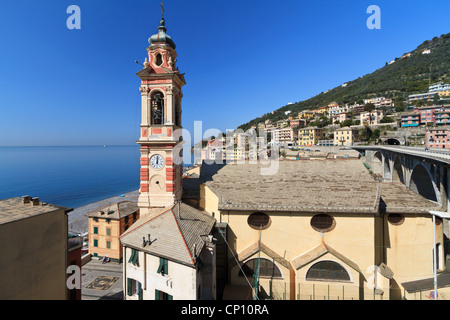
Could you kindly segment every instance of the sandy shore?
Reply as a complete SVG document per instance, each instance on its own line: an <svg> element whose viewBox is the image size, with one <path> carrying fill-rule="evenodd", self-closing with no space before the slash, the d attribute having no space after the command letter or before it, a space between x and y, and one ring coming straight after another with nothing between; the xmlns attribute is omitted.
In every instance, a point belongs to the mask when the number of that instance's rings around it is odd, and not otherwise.
<svg viewBox="0 0 450 320"><path fill-rule="evenodd" d="M132 201L137 202L139 194L138 190L132 192L124 194L121 196L116 196L94 203L79 208L75 208L72 212L68 213L68 223L69 231L76 233L84 233L88 232L88 219L87 215L93 212L101 209L109 205L123 201Z"/></svg>

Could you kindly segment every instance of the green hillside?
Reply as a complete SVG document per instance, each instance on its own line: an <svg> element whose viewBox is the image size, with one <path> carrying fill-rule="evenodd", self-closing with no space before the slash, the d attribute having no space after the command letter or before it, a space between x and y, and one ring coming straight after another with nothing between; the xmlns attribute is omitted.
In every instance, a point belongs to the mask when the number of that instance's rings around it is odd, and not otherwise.
<svg viewBox="0 0 450 320"><path fill-rule="evenodd" d="M258 118L252 120L240 126L239 129L247 130L252 126L269 119L273 121L281 120L286 118L285 112L290 111L295 115L300 111L327 105L332 102L337 102L341 104L357 102L362 103L362 99L381 96L388 98L393 98L397 101L405 101L408 95L416 93L427 92L429 84L443 81L450 84L450 33L448 33L424 42L411 52L411 56L403 58L399 57L395 59L395 63L389 64L386 62L385 66L369 74L347 83L345 87L340 86L326 92L323 92L313 98L292 104L284 106L271 113L266 114ZM426 49L431 49L431 54L421 54Z"/></svg>

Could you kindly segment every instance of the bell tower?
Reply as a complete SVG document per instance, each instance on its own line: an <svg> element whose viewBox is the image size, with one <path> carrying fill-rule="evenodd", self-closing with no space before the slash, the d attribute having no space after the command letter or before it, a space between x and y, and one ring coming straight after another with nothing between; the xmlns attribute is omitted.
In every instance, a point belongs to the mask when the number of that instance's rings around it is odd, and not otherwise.
<svg viewBox="0 0 450 320"><path fill-rule="evenodd" d="M177 129L182 129L181 113L182 88L185 84L184 74L181 74L176 66L177 56L175 43L166 33L165 20L162 16L158 32L149 38L148 56L145 60L144 68L136 74L141 80L140 90L141 96L141 113L140 138L137 142L140 146L141 159L140 180L140 192L138 204L142 216L148 215L152 208L171 206L182 197L182 179L183 169L182 160L181 135L177 135Z"/></svg>

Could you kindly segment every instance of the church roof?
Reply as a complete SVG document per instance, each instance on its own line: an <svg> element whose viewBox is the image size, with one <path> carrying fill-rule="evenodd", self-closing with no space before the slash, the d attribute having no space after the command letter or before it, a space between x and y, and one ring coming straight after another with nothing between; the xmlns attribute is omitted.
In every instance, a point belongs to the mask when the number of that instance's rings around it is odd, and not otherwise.
<svg viewBox="0 0 450 320"><path fill-rule="evenodd" d="M297 161L281 160L272 162L272 166L275 170L274 174L267 174L271 164L263 163L252 164L248 163L243 164L211 165L204 164L201 169L201 179L219 198L219 210L250 210L302 212L354 213L364 213L377 214L380 194L377 184L360 161L356 160L329 160L317 160Z"/></svg>
<svg viewBox="0 0 450 320"><path fill-rule="evenodd" d="M154 35L152 35L149 39L149 43L150 45L159 44L165 44L169 46L175 50L176 46L174 42L170 36L166 34L167 29L165 27L165 21L163 17L160 22L160 26L158 28L158 32Z"/></svg>
<svg viewBox="0 0 450 320"><path fill-rule="evenodd" d="M187 265L193 266L205 244L204 239L201 235L209 235L215 224L215 219L199 210L183 203L164 208L155 208L151 214L146 218L141 218L134 224L120 238L122 245L132 247L149 254ZM143 237L147 240L149 235L151 243L143 246Z"/></svg>

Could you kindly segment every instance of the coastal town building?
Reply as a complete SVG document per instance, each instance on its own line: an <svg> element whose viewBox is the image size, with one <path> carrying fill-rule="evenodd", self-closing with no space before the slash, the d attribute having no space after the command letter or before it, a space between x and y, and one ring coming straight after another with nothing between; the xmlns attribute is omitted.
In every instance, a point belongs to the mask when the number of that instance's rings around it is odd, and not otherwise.
<svg viewBox="0 0 450 320"><path fill-rule="evenodd" d="M408 112L410 113L405 113L401 114L401 127L418 127L420 124L420 113L418 112Z"/></svg>
<svg viewBox="0 0 450 320"><path fill-rule="evenodd" d="M429 128L426 129L425 140L425 146L430 149L436 148L437 149L450 149L450 128L447 126L443 127Z"/></svg>
<svg viewBox="0 0 450 320"><path fill-rule="evenodd" d="M277 144L281 147L285 147L292 146L295 144L298 134L298 129L290 127L286 127L288 128L280 128L272 131L272 142L276 143Z"/></svg>
<svg viewBox="0 0 450 320"><path fill-rule="evenodd" d="M115 262L122 262L123 250L122 246L119 240L120 235L124 233L131 225L139 219L139 208L135 202L127 201L122 201L93 212L88 215L89 223L88 227L89 233L89 254L93 257L103 258L106 257Z"/></svg>
<svg viewBox="0 0 450 320"><path fill-rule="evenodd" d="M424 93L413 94L408 96L408 102L412 102L420 100L425 100L430 101L434 100L436 95L441 99L442 98L450 97L450 84L447 84L441 81L441 82L430 85L428 89L428 92Z"/></svg>
<svg viewBox="0 0 450 320"><path fill-rule="evenodd" d="M383 97L377 97L375 98L365 99L363 100L364 104L374 104L376 108L380 108L387 107L385 108L393 107L394 105L394 100L392 99L387 98Z"/></svg>
<svg viewBox="0 0 450 320"><path fill-rule="evenodd" d="M226 225L228 243L232 253L228 257L228 284L225 288L224 296L230 296L230 292L240 292L249 296L254 295L253 276L258 265L260 269L256 293L261 299L289 299L293 300L328 299L336 300L353 299L376 300L401 299L411 284L433 276L433 262L430 248L433 248L433 233L436 227L439 260L438 273L446 269L442 250L443 240L442 223L435 225L428 211L441 209L440 205L425 198L397 183L380 183L375 181L360 160L345 158L331 160L289 160L279 161L277 174L266 176L263 182L259 177L263 165L202 165L199 179L200 207Z"/></svg>
<svg viewBox="0 0 450 320"><path fill-rule="evenodd" d="M316 145L319 140L323 140L324 139L326 135L325 133L325 129L316 127L306 127L308 128L303 128L299 129L298 134L298 145L301 146L311 146Z"/></svg>
<svg viewBox="0 0 450 320"><path fill-rule="evenodd" d="M120 237L124 257L123 276L124 300L181 300L216 299L215 270L215 247L212 235L216 220L191 206L192 198L185 203L182 200L183 190L183 177L182 154L178 148L182 140L176 129L182 129L181 112L182 87L185 83L184 76L175 65L177 56L175 43L166 32L165 21L162 16L157 33L149 38L148 60L137 74L141 81L140 87L142 112L141 133L139 142L141 154L140 185L138 205L141 217Z"/></svg>
<svg viewBox="0 0 450 320"><path fill-rule="evenodd" d="M372 110L374 111L369 111L361 113L360 116L360 123L363 125L370 125L379 124L382 119L384 118L385 114L386 113L382 110Z"/></svg>
<svg viewBox="0 0 450 320"><path fill-rule="evenodd" d="M343 112L341 113L336 114L331 117L333 125L335 123L342 123L347 120L351 120L352 118L349 112Z"/></svg>
<svg viewBox="0 0 450 320"><path fill-rule="evenodd" d="M349 127L344 127L334 131L334 145L337 146L352 146L357 140L358 142L358 136L359 130Z"/></svg>
<svg viewBox="0 0 450 320"><path fill-rule="evenodd" d="M0 200L0 248L1 252L0 265L0 300L65 300L71 297L66 285L68 276L66 272L68 265L74 260L68 261L69 250L68 245L68 214L72 209L42 202L37 197L24 196Z"/></svg>

